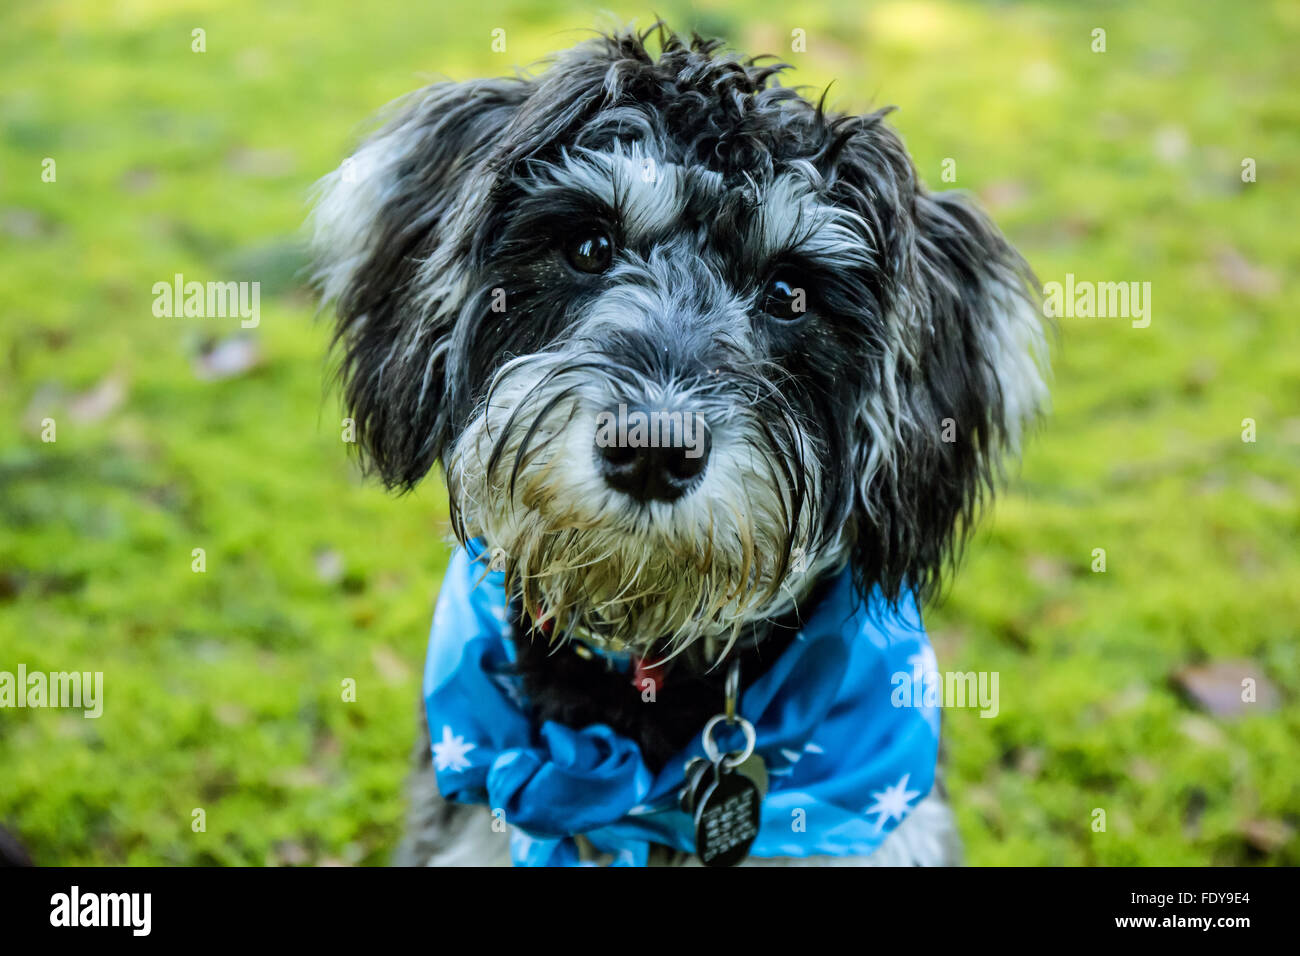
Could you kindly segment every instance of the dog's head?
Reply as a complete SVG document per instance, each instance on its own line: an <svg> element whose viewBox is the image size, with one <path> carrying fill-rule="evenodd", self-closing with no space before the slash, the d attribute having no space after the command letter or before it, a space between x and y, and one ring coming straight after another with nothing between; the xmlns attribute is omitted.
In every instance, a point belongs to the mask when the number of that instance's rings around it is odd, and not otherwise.
<svg viewBox="0 0 1300 956"><path fill-rule="evenodd" d="M863 591L933 590L999 468L1043 400L1042 333L1026 266L991 223L962 197L927 193L883 112L837 116L772 82L783 66L729 56L698 38L689 45L659 29L660 55L647 51L648 32L612 34L563 54L540 76L435 85L416 94L323 185L315 220L321 290L336 306L346 397L368 459L391 487L410 488L438 461L445 467L457 533L498 551L528 611L622 641L717 639L782 611L826 571L851 563Z"/></svg>

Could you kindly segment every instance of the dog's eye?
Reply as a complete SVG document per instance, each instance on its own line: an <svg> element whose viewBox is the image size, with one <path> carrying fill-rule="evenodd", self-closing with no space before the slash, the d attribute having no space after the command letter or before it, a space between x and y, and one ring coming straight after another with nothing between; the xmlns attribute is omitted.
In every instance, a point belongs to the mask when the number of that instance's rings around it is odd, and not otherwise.
<svg viewBox="0 0 1300 956"><path fill-rule="evenodd" d="M613 244L609 237L602 233L593 233L581 237L577 240L570 243L567 249L567 256L573 267L583 272L593 274L603 273L610 265L613 255Z"/></svg>
<svg viewBox="0 0 1300 956"><path fill-rule="evenodd" d="M784 321L792 321L802 318L806 311L807 294L800 281L792 272L779 272L770 279L763 293L762 308L765 313L774 318Z"/></svg>

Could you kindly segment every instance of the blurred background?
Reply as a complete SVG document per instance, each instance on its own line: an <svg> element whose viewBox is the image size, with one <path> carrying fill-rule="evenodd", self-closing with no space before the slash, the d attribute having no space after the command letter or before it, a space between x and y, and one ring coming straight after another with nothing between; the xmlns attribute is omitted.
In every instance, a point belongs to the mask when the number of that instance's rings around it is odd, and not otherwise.
<svg viewBox="0 0 1300 956"><path fill-rule="evenodd" d="M0 669L103 671L103 717L65 710L0 709L0 820L42 864L383 864L399 833L426 635L449 538L441 477L401 501L362 481L341 440L339 403L325 384L328 333L302 284L301 228L311 184L343 158L370 116L392 98L435 79L503 74L577 41L592 27L662 16L677 30L720 35L746 53L774 52L797 68L790 78L847 111L888 104L926 182L975 192L1044 280L1151 282L1150 327L1121 318L1063 318L1055 355L1054 410L971 545L962 571L927 618L942 670L1000 672L1000 714L944 713L950 787L972 864L1300 864L1300 340L1294 308L1300 252L1300 5L1294 2L1125 4L901 2L604 2L346 3L339 0L54 0L5 6L0 16ZM153 285L185 279L261 282L260 325L244 330L236 318L156 318ZM1256 701L1240 702L1244 678L1256 681Z"/></svg>

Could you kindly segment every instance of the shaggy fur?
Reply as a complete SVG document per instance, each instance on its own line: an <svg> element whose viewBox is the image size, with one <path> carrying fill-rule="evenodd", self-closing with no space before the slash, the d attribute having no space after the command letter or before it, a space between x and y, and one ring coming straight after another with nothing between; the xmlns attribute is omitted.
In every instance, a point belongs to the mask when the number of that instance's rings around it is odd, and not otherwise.
<svg viewBox="0 0 1300 956"><path fill-rule="evenodd" d="M561 55L541 75L434 85L407 98L344 166L323 181L315 216L318 286L335 308L344 392L367 460L388 486L407 490L442 463L458 539L481 538L502 556L520 620L515 632L530 698L542 714L579 726L599 719L637 740L652 764L679 750L719 706L722 659L745 654L744 680L753 681L815 602L820 584L849 565L863 593L934 595L1008 455L1045 399L1043 336L1027 267L988 219L961 195L927 193L885 114L840 115L776 82L784 64L735 56L698 37L687 43L661 27L604 36ZM668 497L631 495L592 440L597 416L620 405L689 411L707 424L708 454ZM625 679L549 646L575 634L672 662L657 706L646 709ZM607 252L594 268L587 251Z"/></svg>

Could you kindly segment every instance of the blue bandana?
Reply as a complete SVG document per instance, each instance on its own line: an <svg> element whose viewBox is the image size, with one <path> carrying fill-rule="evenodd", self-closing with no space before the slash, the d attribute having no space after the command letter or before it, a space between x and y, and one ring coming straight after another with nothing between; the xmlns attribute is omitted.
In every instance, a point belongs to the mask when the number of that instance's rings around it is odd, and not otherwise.
<svg viewBox="0 0 1300 956"><path fill-rule="evenodd" d="M694 822L677 804L687 760L704 755L699 738L655 775L645 766L637 744L599 723L578 730L550 721L533 725L519 677L512 672L514 656L503 573L489 571L477 557L459 548L451 558L436 606L423 686L438 787L445 800L489 805L510 824L512 862L526 866L579 864L576 833L621 865L646 865L650 842L694 852ZM763 675L741 693L738 711L756 727L757 749L767 764L770 785L762 804L760 829L749 854L756 857L863 856L871 853L931 789L937 762L939 710L893 689L927 680L937 667L914 601L909 597L893 607L875 592L870 602L860 600L847 570L836 580L796 638ZM740 733L731 740L719 733L719 747L741 750Z"/></svg>

